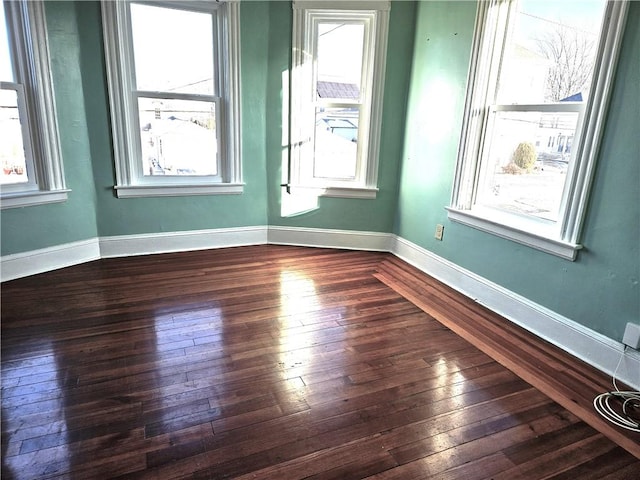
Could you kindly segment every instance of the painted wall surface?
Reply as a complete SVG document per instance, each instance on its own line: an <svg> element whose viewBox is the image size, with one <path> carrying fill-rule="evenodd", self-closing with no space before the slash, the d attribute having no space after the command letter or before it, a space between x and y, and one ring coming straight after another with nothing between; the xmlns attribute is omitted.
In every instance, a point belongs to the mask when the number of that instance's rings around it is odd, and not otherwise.
<svg viewBox="0 0 640 480"><path fill-rule="evenodd" d="M286 168L281 160L286 153L287 136L282 134L283 104L286 119L287 108L288 70L290 66L292 13L290 2L270 2L269 65L267 123L269 127L267 135L268 176L269 188L269 224L274 225L384 232L391 231L396 208L399 166L402 155L402 146L413 42L415 2L392 2L389 29L387 64L386 68L378 179L379 192L376 199L352 199L319 197L317 207L296 215L288 216L283 212L283 203L301 201L294 195L291 199L280 185L286 178Z"/></svg>
<svg viewBox="0 0 640 480"><path fill-rule="evenodd" d="M444 207L449 205L461 126L476 2L428 2L419 3L404 157L395 233L446 259L579 323L616 340L621 340L626 322L638 322L640 314L640 136L637 131L640 120L640 2L631 2L628 20L583 234L581 240L585 248L574 263L468 227L448 221ZM436 223L445 224L444 241L438 242L433 237Z"/></svg>
<svg viewBox="0 0 640 480"><path fill-rule="evenodd" d="M57 117L66 184L71 190L68 202L3 210L0 214L1 230L1 255L7 255L92 238L97 234L95 203L95 192L93 183L89 142L83 97L79 56L79 37L73 3L57 2L46 4L46 12L55 100L57 105Z"/></svg>

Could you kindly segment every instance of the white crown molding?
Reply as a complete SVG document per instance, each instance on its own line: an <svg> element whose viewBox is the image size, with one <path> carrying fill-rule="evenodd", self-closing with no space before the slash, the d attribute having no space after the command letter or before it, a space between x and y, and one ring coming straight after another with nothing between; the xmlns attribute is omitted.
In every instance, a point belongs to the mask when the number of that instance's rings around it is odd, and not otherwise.
<svg viewBox="0 0 640 480"><path fill-rule="evenodd" d="M68 243L51 247L14 254L2 256L0 260L0 278L2 282L50 271L99 259L101 254L97 237L87 240Z"/></svg>
<svg viewBox="0 0 640 480"><path fill-rule="evenodd" d="M389 251L393 238L393 234L378 232L369 232L345 230L324 229L278 226L269 226L267 238L269 244L273 244L342 249L377 251Z"/></svg>
<svg viewBox="0 0 640 480"><path fill-rule="evenodd" d="M267 243L267 226L262 226L243 227L184 231L100 237L99 241L102 258L118 257L187 251L262 244Z"/></svg>
<svg viewBox="0 0 640 480"><path fill-rule="evenodd" d="M544 339L603 372L612 376L624 352L624 345L563 316L459 266L400 237L395 237L391 251L396 256L506 318L534 334ZM635 389L640 389L640 351L627 350L620 364L616 377Z"/></svg>

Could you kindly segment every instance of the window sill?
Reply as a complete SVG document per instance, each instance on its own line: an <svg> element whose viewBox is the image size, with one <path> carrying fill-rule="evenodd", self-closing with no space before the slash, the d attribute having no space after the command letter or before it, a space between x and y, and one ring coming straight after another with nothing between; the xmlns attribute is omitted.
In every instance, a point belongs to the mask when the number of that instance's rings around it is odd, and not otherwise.
<svg viewBox="0 0 640 480"><path fill-rule="evenodd" d="M319 197L350 198L361 199L375 199L377 196L378 188L372 187L319 187L299 186L293 185L291 188L291 193L302 192L306 194L314 193L314 194Z"/></svg>
<svg viewBox="0 0 640 480"><path fill-rule="evenodd" d="M52 203L58 203L66 201L68 197L69 188L64 190L42 191L19 192L13 193L4 193L0 199L0 208L3 209L42 205Z"/></svg>
<svg viewBox="0 0 640 480"><path fill-rule="evenodd" d="M463 224L477 229L530 247L571 261L575 260L578 250L582 249L582 245L571 243L521 229L480 216L469 211L451 208L447 208L449 219L455 222Z"/></svg>
<svg viewBox="0 0 640 480"><path fill-rule="evenodd" d="M114 187L116 191L118 198L135 198L148 197L177 196L209 195L228 194L243 194L244 184L228 183L220 183L218 184L211 184L171 185L118 185Z"/></svg>

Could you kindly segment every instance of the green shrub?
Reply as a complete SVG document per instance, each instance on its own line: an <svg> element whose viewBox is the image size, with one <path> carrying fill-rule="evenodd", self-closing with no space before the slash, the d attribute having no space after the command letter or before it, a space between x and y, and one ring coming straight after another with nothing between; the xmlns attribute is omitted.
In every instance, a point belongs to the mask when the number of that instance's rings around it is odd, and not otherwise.
<svg viewBox="0 0 640 480"><path fill-rule="evenodd" d="M517 147L514 152L513 157L513 163L527 172L530 172L532 169L537 157L537 153L533 144L529 142L521 142Z"/></svg>

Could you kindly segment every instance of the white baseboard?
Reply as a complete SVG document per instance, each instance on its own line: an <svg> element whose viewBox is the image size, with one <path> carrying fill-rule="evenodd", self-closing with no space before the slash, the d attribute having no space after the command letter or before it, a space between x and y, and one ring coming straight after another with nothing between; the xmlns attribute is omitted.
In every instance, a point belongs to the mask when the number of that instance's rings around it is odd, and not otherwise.
<svg viewBox="0 0 640 480"><path fill-rule="evenodd" d="M506 318L538 336L546 340L607 374L612 375L620 361L616 377L636 389L640 389L640 352L628 350L621 359L624 349L624 345L577 323L530 300L500 286L422 248L400 237L395 237L391 249L393 254Z"/></svg>
<svg viewBox="0 0 640 480"><path fill-rule="evenodd" d="M98 239L94 238L86 240L73 242L37 250L2 256L0 264L0 281L7 281L54 270L95 260L100 259L100 249Z"/></svg>
<svg viewBox="0 0 640 480"><path fill-rule="evenodd" d="M73 242L52 247L4 256L0 258L0 281L7 281L49 271L103 258L118 257L230 247L260 244L267 244L267 226L257 226L206 230L115 236L95 238L83 241Z"/></svg>
<svg viewBox="0 0 640 480"><path fill-rule="evenodd" d="M100 237L99 241L102 258L118 257L188 251L263 244L267 243L267 226L253 226L247 227L185 231Z"/></svg>
<svg viewBox="0 0 640 480"><path fill-rule="evenodd" d="M268 226L268 243L272 244L345 249L375 251L389 251L394 237L392 234L379 232L371 232L293 227L277 226Z"/></svg>

